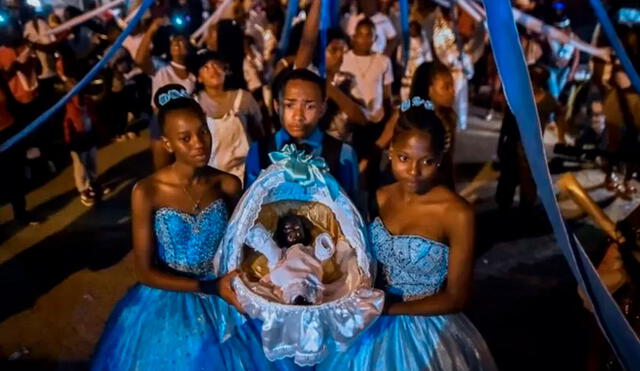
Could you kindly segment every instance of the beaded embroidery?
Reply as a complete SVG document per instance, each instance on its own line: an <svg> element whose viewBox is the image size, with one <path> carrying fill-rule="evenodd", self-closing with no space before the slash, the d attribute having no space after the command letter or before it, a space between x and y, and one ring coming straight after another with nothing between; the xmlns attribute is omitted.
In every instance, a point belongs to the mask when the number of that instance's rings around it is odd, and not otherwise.
<svg viewBox="0 0 640 371"><path fill-rule="evenodd" d="M370 226L371 247L376 258L383 266L383 271L389 292L402 296L405 301L414 300L433 295L439 291L447 276L448 262L448 246L421 236L405 235L391 235L382 222L381 218L376 218Z"/></svg>
<svg viewBox="0 0 640 371"><path fill-rule="evenodd" d="M159 256L161 260L171 268L181 272L192 274L200 276L211 274L213 270L213 259L226 228L228 216L226 205L222 199L218 199L207 206L200 213L192 215L176 209L164 207L157 210L155 216L155 231L157 236Z"/></svg>

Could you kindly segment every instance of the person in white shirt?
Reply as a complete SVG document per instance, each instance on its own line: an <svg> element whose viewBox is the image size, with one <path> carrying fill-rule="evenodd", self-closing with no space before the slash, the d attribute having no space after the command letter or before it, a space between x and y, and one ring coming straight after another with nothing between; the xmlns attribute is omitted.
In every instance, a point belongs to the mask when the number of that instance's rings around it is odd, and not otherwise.
<svg viewBox="0 0 640 371"><path fill-rule="evenodd" d="M402 100L410 99L409 92L410 94L411 84L416 70L422 63L434 61L430 45L424 33L420 24L416 21L412 21L409 26L410 38L407 63L405 70L404 76L402 77L400 95ZM397 49L396 59L401 66L404 63L403 58L404 49L402 44Z"/></svg>
<svg viewBox="0 0 640 371"><path fill-rule="evenodd" d="M154 96L157 90L162 87L169 84L178 84L184 87L187 92L191 93L195 90L196 80L195 75L190 72L185 65L188 53L188 41L183 35L177 34L172 36L170 40L170 63L159 60L153 60L151 56L152 46L152 39L161 27L168 24L167 18L156 18L148 29L139 45L135 58L136 64L146 73L152 78L152 96ZM154 167L158 169L170 164L172 160L171 155L164 147L161 137L160 129L156 119L152 119L150 125L151 145Z"/></svg>
<svg viewBox="0 0 640 371"><path fill-rule="evenodd" d="M226 79L229 72L229 68L220 55L212 51L199 56L198 80L202 88L196 95L196 99L207 116L207 124L212 137L212 148L208 166L236 175L240 180L244 179L245 163L250 143L261 139L265 135L262 125L262 115L258 104L250 93L242 89L229 89Z"/></svg>
<svg viewBox="0 0 640 371"><path fill-rule="evenodd" d="M360 21L368 17L375 26L375 39L371 50L376 53L380 53L390 55L395 48L397 33L392 21L388 16L376 10L377 3L370 0L365 1L367 2L363 2L363 12L350 17L347 23L346 30L347 35L351 37L355 36L356 28Z"/></svg>
<svg viewBox="0 0 640 371"><path fill-rule="evenodd" d="M356 83L351 93L354 97L363 101L366 107L369 120L374 123L379 123L385 116L384 101L390 102L392 97L391 86L394 79L391 62L389 57L372 51L375 34L375 26L371 20L365 18L358 23L352 40L352 50L345 53L340 71L354 75Z"/></svg>

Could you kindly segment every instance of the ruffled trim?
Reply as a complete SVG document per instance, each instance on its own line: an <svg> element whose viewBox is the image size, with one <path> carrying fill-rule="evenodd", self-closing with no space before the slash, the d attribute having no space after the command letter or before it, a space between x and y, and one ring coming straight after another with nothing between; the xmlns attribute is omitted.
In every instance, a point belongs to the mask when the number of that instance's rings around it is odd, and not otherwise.
<svg viewBox="0 0 640 371"><path fill-rule="evenodd" d="M377 319L382 310L384 302L384 293L377 289L362 287L335 301L311 306L299 306L276 303L268 300L251 291L240 278L236 278L232 283L238 299L249 316L263 321L262 331L263 349L267 358L272 361L286 357L293 358L294 362L301 366L312 366L321 362L327 355L329 351L345 351L356 337Z"/></svg>

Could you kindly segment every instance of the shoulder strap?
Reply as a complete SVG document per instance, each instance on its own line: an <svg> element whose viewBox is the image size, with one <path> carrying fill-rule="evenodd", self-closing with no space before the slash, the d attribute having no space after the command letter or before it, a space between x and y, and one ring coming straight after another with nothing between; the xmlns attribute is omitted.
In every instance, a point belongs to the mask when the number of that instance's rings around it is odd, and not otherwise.
<svg viewBox="0 0 640 371"><path fill-rule="evenodd" d="M323 136L322 154L329 168L330 173L338 180L338 174L340 154L342 149L343 142L325 133Z"/></svg>
<svg viewBox="0 0 640 371"><path fill-rule="evenodd" d="M241 103L242 101L243 93L243 89L238 89L234 99L234 101L232 109L233 113L236 114L239 112Z"/></svg>

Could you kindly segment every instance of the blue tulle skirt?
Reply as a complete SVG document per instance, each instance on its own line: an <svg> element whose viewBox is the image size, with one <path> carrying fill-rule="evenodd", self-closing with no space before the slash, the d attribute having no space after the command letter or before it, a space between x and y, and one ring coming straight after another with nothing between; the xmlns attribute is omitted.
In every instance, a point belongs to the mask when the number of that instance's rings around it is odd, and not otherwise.
<svg viewBox="0 0 640 371"><path fill-rule="evenodd" d="M317 369L322 370L333 371L340 370L440 370L444 371L459 370L497 370L488 348L480 334L470 321L462 314L426 316L382 316L362 334L346 352L331 354Z"/></svg>
<svg viewBox="0 0 640 371"><path fill-rule="evenodd" d="M232 307L218 297L193 293L161 290L139 284L133 287L117 305L106 325L103 335L97 346L92 365L92 370L154 370L188 371L195 370L287 370L295 367L286 362L269 362L264 355L261 344L259 324L253 321L248 321Z"/></svg>

